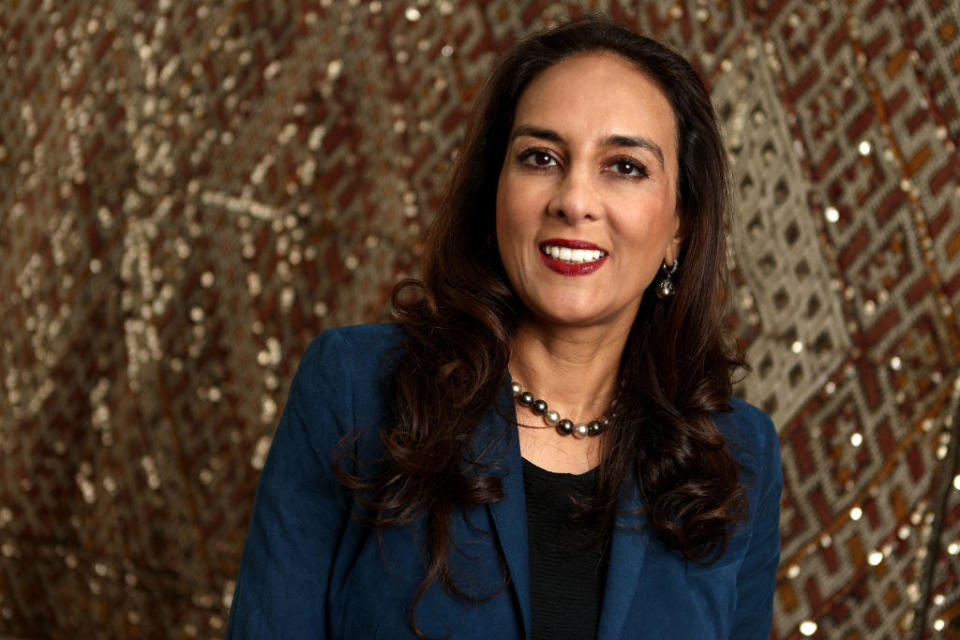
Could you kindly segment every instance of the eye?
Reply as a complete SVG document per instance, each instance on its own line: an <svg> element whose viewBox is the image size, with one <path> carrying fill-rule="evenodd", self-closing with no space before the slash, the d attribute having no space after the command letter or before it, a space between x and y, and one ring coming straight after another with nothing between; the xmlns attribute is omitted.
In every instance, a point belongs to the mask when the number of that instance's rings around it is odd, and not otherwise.
<svg viewBox="0 0 960 640"><path fill-rule="evenodd" d="M557 162L551 154L545 151L537 149L532 149L522 153L519 158L520 162L526 165L537 168L545 168L557 165Z"/></svg>
<svg viewBox="0 0 960 640"><path fill-rule="evenodd" d="M617 175L628 177L648 177L648 173L646 168L643 164L629 158L621 158L613 161L611 166Z"/></svg>

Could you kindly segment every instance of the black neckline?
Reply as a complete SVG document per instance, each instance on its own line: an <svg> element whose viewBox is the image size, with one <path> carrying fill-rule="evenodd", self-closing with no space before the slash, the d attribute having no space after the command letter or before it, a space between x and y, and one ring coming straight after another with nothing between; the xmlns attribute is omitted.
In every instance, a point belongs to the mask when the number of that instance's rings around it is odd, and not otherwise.
<svg viewBox="0 0 960 640"><path fill-rule="evenodd" d="M521 458L523 464L524 472L531 474L536 478L545 481L556 482L578 486L592 486L595 482L599 467L595 467L582 474L578 474L562 472L555 472L544 469L531 462L525 458Z"/></svg>

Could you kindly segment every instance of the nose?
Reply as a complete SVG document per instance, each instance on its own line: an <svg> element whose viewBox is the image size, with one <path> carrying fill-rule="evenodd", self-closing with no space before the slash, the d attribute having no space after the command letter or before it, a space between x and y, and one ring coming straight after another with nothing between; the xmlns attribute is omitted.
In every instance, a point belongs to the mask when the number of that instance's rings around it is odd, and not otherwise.
<svg viewBox="0 0 960 640"><path fill-rule="evenodd" d="M558 184L555 192L548 205L548 214L565 220L569 224L577 224L584 221L600 218L601 203L593 177L585 166L571 167L565 172Z"/></svg>

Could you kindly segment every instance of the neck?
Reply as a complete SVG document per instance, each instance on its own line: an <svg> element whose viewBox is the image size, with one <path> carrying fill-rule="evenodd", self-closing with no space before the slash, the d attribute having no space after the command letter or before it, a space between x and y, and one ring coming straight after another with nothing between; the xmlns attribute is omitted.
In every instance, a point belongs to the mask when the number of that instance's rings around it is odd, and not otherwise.
<svg viewBox="0 0 960 640"><path fill-rule="evenodd" d="M569 327L555 328L532 322L524 322L520 326L513 337L509 367L512 378L563 416L575 421L588 421L598 419L608 411L614 393L621 356L629 330L613 330L609 327Z"/></svg>

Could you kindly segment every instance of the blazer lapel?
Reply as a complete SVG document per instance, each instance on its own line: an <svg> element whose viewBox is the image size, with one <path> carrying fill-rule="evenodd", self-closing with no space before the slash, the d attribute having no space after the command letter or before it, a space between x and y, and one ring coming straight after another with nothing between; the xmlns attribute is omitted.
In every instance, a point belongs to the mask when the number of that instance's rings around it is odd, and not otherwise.
<svg viewBox="0 0 960 640"><path fill-rule="evenodd" d="M641 511L642 503L636 490L630 491L623 487L611 545L608 571L598 632L598 640L618 640L625 636L625 625L639 585L642 566L646 553L649 533L643 529L647 522L647 516Z"/></svg>
<svg viewBox="0 0 960 640"><path fill-rule="evenodd" d="M526 508L522 465L516 423L516 413L508 376L497 396L495 406L488 411L474 437L474 451L481 452L481 461L495 464L494 472L502 477L504 499L488 506L510 576L512 590L521 614L525 637L529 637L531 622L529 555ZM620 505L611 543L609 563L597 640L618 640L624 637L626 622L638 588L650 533L644 530L647 520L637 490L629 491L625 488L636 481L631 476L621 491Z"/></svg>
<svg viewBox="0 0 960 640"><path fill-rule="evenodd" d="M529 636L531 625L531 614L529 572L529 555L527 531L527 518L523 480L522 462L516 425L516 414L508 375L498 394L496 403L487 413L474 438L475 451L482 452L481 456L484 461L497 464L493 471L502 477L504 500L488 505L509 574L513 593L522 617L524 638Z"/></svg>

